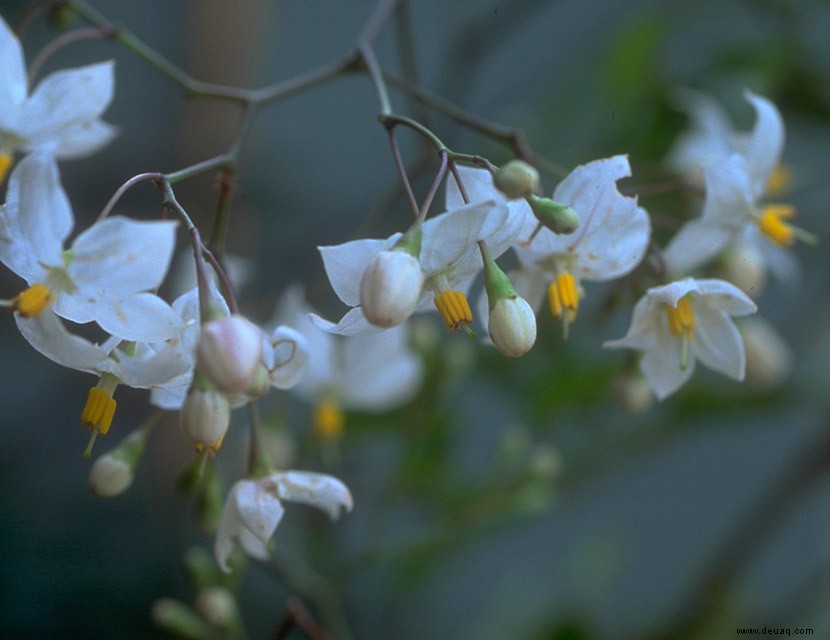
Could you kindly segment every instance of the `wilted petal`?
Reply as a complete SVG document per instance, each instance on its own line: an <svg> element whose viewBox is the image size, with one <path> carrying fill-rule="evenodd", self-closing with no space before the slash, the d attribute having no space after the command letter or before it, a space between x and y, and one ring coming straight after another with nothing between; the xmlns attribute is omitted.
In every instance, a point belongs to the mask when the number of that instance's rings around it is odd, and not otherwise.
<svg viewBox="0 0 830 640"><path fill-rule="evenodd" d="M277 488L278 495L282 499L301 503L316 507L324 511L333 519L339 517L341 506L350 512L353 504L351 495L348 489L340 480L328 475L310 472L288 471L270 476L271 480Z"/></svg>

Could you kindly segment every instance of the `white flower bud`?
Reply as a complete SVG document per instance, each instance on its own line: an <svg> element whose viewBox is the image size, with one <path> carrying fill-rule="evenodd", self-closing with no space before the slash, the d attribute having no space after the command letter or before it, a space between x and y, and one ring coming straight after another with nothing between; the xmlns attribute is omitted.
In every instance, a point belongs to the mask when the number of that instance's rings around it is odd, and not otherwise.
<svg viewBox="0 0 830 640"><path fill-rule="evenodd" d="M200 591L195 602L195 607L199 614L210 624L216 627L225 628L231 625L236 619L238 615L238 610L236 602L230 591L223 587L210 587Z"/></svg>
<svg viewBox="0 0 830 640"><path fill-rule="evenodd" d="M758 296L763 289L766 279L766 271L765 260L759 248L746 244L738 244L724 254L722 262L722 278L734 284L753 297Z"/></svg>
<svg viewBox="0 0 830 640"><path fill-rule="evenodd" d="M95 495L101 497L112 497L120 494L130 487L134 478L133 470L126 460L111 453L106 453L97 459L90 470L89 481L90 487Z"/></svg>
<svg viewBox="0 0 830 640"><path fill-rule="evenodd" d="M490 338L501 353L509 357L520 357L529 351L535 342L536 336L536 319L533 310L524 298L517 296L513 298L501 298L497 300L494 306L490 311L488 327Z"/></svg>
<svg viewBox="0 0 830 640"><path fill-rule="evenodd" d="M368 321L374 325L387 328L401 324L411 315L420 297L424 281L424 276L418 259L406 250L393 250L380 251L367 266L362 277L360 287L360 297L361 307Z"/></svg>
<svg viewBox="0 0 830 640"><path fill-rule="evenodd" d="M198 368L219 390L229 394L245 392L255 383L258 368L262 361L263 351L263 336L258 327L242 316L233 315L206 323L203 327L196 350Z"/></svg>
<svg viewBox="0 0 830 640"><path fill-rule="evenodd" d="M653 392L646 378L637 373L623 373L613 382L612 392L619 406L628 413L637 414L644 412L653 405L655 397Z"/></svg>
<svg viewBox="0 0 830 640"><path fill-rule="evenodd" d="M539 183L539 174L537 170L526 162L519 160L511 160L497 171L493 178L494 185L510 200L529 196L534 193Z"/></svg>
<svg viewBox="0 0 830 640"><path fill-rule="evenodd" d="M180 413L180 423L185 434L195 445L198 452L207 447L214 452L219 448L230 424L230 406L227 397L216 389L202 390L192 387L186 398Z"/></svg>
<svg viewBox="0 0 830 640"><path fill-rule="evenodd" d="M739 325L739 329L744 341L746 360L746 379L748 383L760 389L772 389L778 386L784 381L791 371L793 358L790 348L772 327L765 321L759 318L749 318L742 321Z"/></svg>

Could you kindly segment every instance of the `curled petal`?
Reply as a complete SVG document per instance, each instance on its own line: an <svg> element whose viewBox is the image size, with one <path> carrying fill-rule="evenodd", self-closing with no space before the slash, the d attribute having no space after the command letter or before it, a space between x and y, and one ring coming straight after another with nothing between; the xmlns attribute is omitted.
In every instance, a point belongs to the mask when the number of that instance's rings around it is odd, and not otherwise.
<svg viewBox="0 0 830 640"><path fill-rule="evenodd" d="M308 342L300 332L286 326L280 326L272 334L268 340L268 347L265 351L265 359L273 387L281 389L288 389L299 383L307 369L310 355Z"/></svg>
<svg viewBox="0 0 830 640"><path fill-rule="evenodd" d="M351 511L353 504L352 497L347 487L340 480L328 475L310 472L290 471L270 475L270 479L274 484L280 499L299 502L316 507L326 512L332 520L339 516L341 507Z"/></svg>

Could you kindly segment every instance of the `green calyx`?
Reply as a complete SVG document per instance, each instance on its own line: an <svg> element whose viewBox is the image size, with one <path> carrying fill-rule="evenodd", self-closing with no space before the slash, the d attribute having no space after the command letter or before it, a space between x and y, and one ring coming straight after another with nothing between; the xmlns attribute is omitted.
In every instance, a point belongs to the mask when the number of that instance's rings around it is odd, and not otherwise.
<svg viewBox="0 0 830 640"><path fill-rule="evenodd" d="M416 222L395 244L392 250L398 250L407 252L417 259L420 255L423 234L422 227L420 222Z"/></svg>
<svg viewBox="0 0 830 640"><path fill-rule="evenodd" d="M479 245L482 256L484 267L484 280L485 288L488 298L489 309L492 311L498 301L502 299L516 299L518 295L506 273L498 266L492 257L484 242L480 240Z"/></svg>
<svg viewBox="0 0 830 640"><path fill-rule="evenodd" d="M526 198L535 216L541 224L555 233L560 234L569 234L574 232L578 226L579 220L577 212L569 206L555 201L549 198L544 198L534 195L532 195Z"/></svg>

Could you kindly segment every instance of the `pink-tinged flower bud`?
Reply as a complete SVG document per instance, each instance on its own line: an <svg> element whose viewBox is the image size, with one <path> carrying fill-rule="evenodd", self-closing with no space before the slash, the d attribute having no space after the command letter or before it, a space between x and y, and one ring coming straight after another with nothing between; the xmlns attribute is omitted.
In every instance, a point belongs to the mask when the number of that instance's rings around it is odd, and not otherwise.
<svg viewBox="0 0 830 640"><path fill-rule="evenodd" d="M247 391L256 381L257 372L263 356L263 335L258 327L240 315L233 315L206 323L203 327L196 350L197 364L200 371L221 391L228 394L241 393Z"/></svg>
<svg viewBox="0 0 830 640"><path fill-rule="evenodd" d="M501 191L509 199L523 198L533 194L539 184L539 174L537 170L526 162L519 160L511 160L499 169L494 175L493 180L495 187Z"/></svg>
<svg viewBox="0 0 830 640"><path fill-rule="evenodd" d="M360 292L361 307L368 321L374 325L386 328L401 324L411 315L420 297L424 281L424 276L418 259L406 250L394 249L380 252L367 266L361 279Z"/></svg>
<svg viewBox="0 0 830 640"><path fill-rule="evenodd" d="M206 448L215 454L221 445L230 423L230 406L226 395L214 389L204 390L192 387L186 398L180 413L180 422L185 435L192 441L199 452Z"/></svg>
<svg viewBox="0 0 830 640"><path fill-rule="evenodd" d="M536 335L536 319L532 308L522 297L518 296L512 298L499 298L490 311L488 327L490 338L501 353L509 357L520 357L529 351L535 343Z"/></svg>

